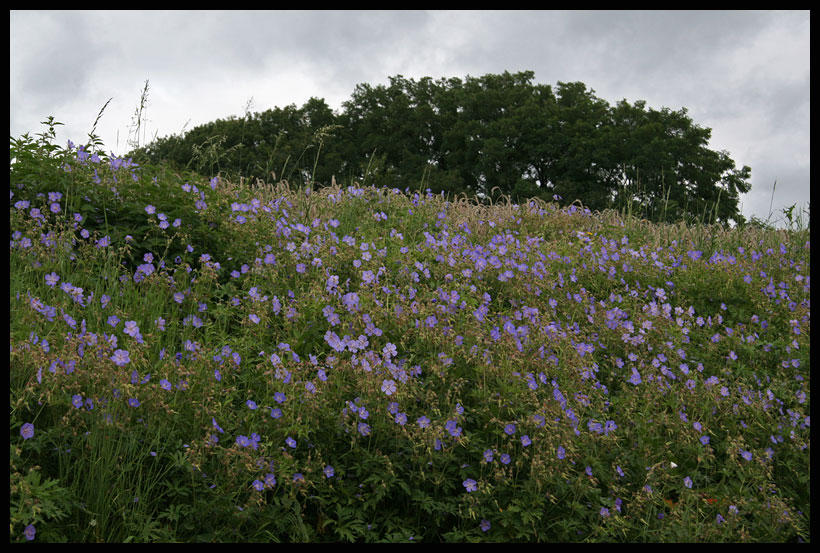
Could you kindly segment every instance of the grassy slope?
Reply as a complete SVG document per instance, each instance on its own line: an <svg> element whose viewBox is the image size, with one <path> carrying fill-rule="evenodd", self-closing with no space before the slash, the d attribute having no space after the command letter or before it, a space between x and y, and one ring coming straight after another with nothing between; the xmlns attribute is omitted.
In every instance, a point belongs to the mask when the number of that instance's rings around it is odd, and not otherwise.
<svg viewBox="0 0 820 553"><path fill-rule="evenodd" d="M11 537L19 541L30 523L43 541L199 540L226 541L422 540L665 541L808 540L810 271L808 232L651 225L633 218L540 202L486 206L423 194L355 186L327 188L308 194L282 186L246 187L150 167L77 159L76 152L44 151L45 142L17 144L19 163L11 171L10 232L10 411ZM34 423L34 438L21 436L23 423ZM128 364L116 364L117 350L128 351Z"/></svg>

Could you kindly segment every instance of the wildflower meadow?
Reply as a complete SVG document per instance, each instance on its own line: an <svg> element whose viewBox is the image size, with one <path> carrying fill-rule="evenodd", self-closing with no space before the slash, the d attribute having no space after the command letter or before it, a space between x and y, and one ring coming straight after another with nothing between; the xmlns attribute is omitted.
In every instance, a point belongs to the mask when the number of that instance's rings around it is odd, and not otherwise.
<svg viewBox="0 0 820 553"><path fill-rule="evenodd" d="M378 188L361 181L322 187L306 183L233 181L102 154L96 145L55 144L53 118L41 135L11 138L9 227L10 542L810 542L810 239L808 230L651 223L616 211L592 212L577 201L488 202L412 189Z"/></svg>

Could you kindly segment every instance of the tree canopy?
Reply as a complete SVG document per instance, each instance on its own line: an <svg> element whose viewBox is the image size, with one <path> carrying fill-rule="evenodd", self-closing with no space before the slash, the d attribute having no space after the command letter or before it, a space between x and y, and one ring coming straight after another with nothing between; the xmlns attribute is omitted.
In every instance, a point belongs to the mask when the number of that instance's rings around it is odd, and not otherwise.
<svg viewBox="0 0 820 553"><path fill-rule="evenodd" d="M739 195L750 190L750 167L737 168L727 152L708 149L711 129L696 125L685 110L653 109L643 101L608 103L582 82L559 82L554 86L534 83L533 71L470 77L413 80L396 74L384 85L358 84L339 112L334 112L323 99L312 97L301 107L294 105L212 121L182 134L161 138L133 153L154 162L164 161L211 175L218 171L227 176L272 179L323 186L332 181L362 183L488 197L507 195L517 203L533 196L568 203L578 200L592 210L623 209L654 221L745 222L738 209Z"/></svg>

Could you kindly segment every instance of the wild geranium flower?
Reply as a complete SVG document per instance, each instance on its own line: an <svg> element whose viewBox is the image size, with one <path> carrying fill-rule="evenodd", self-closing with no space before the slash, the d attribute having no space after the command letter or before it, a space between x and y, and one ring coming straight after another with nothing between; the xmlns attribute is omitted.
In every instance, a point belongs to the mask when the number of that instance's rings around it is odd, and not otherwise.
<svg viewBox="0 0 820 553"><path fill-rule="evenodd" d="M740 455L747 461L751 461L753 455L750 451L742 450L741 449Z"/></svg>
<svg viewBox="0 0 820 553"><path fill-rule="evenodd" d="M246 404L251 410L253 410L257 409L258 406L257 405L253 400L248 400L247 399Z"/></svg>
<svg viewBox="0 0 820 553"><path fill-rule="evenodd" d="M60 279L60 277L54 272L51 273L46 275L45 276L45 280L47 285L51 287L54 287Z"/></svg>
<svg viewBox="0 0 820 553"><path fill-rule="evenodd" d="M429 427L430 423L431 422L429 418L425 416L421 416L416 421L419 427L423 429Z"/></svg>
<svg viewBox="0 0 820 553"><path fill-rule="evenodd" d="M688 476L684 478L684 484L686 487L691 489L693 484L693 483L692 479Z"/></svg>
<svg viewBox="0 0 820 553"><path fill-rule="evenodd" d="M370 433L371 429L369 425L361 421L358 425L358 429L359 433L363 436L368 436Z"/></svg>
<svg viewBox="0 0 820 553"><path fill-rule="evenodd" d="M576 350L581 358L587 353L591 353L594 351L594 347L592 345L584 343L580 343L576 345Z"/></svg>
<svg viewBox="0 0 820 553"><path fill-rule="evenodd" d="M359 304L359 296L355 292L351 292L346 294L341 298L343 303L349 311L354 311L358 310Z"/></svg>
<svg viewBox="0 0 820 553"><path fill-rule="evenodd" d="M493 451L490 449L488 449L483 452L483 460L487 463L491 463L493 460Z"/></svg>
<svg viewBox="0 0 820 553"><path fill-rule="evenodd" d="M491 526L491 522L485 519L482 519L480 523L480 527L483 532L486 532L490 530Z"/></svg>
<svg viewBox="0 0 820 553"><path fill-rule="evenodd" d="M324 467L323 472L326 478L330 478L334 476L335 474L334 466L328 465Z"/></svg>
<svg viewBox="0 0 820 553"><path fill-rule="evenodd" d="M125 350L121 349L116 349L112 355L111 360L118 366L124 366L130 362L129 352Z"/></svg>
<svg viewBox="0 0 820 553"><path fill-rule="evenodd" d="M565 449L563 446L559 446L557 449L557 457L560 459L564 459L566 454Z"/></svg>
<svg viewBox="0 0 820 553"><path fill-rule="evenodd" d="M219 426L214 417L212 417L212 424L215 429L221 433L224 433L224 430Z"/></svg>
<svg viewBox="0 0 820 553"><path fill-rule="evenodd" d="M396 355L397 351L396 347L393 343L389 342L383 347L382 351L383 355L387 358L389 358Z"/></svg>
<svg viewBox="0 0 820 553"><path fill-rule="evenodd" d="M511 435L515 433L516 428L514 424L510 423L505 426L504 431L507 435Z"/></svg>
<svg viewBox="0 0 820 553"><path fill-rule="evenodd" d="M461 427L457 426L457 420L448 420L445 424L445 428L451 436L456 437L460 436L462 431Z"/></svg>
<svg viewBox="0 0 820 553"><path fill-rule="evenodd" d="M339 352L343 352L346 346L336 334L328 329L324 336L325 340L335 351Z"/></svg>
<svg viewBox="0 0 820 553"><path fill-rule="evenodd" d="M467 478L464 482L463 480L463 485L467 491L468 492L472 492L477 490L477 483L475 480Z"/></svg>
<svg viewBox="0 0 820 553"><path fill-rule="evenodd" d="M297 444L295 440L291 437L287 437L286 440L285 439L287 445L291 448L296 448Z"/></svg>
<svg viewBox="0 0 820 553"><path fill-rule="evenodd" d="M31 541L35 539L36 531L34 525L30 524L24 529L24 534L27 540Z"/></svg>
<svg viewBox="0 0 820 553"><path fill-rule="evenodd" d="M34 435L34 425L31 423L24 423L20 429L20 433L24 440L31 439Z"/></svg>
<svg viewBox="0 0 820 553"><path fill-rule="evenodd" d="M130 336L135 337L139 334L139 329L136 321L125 321L124 333Z"/></svg>
<svg viewBox="0 0 820 553"><path fill-rule="evenodd" d="M380 390L389 396L396 392L397 388L395 381L388 379L384 379Z"/></svg>
<svg viewBox="0 0 820 553"><path fill-rule="evenodd" d="M511 462L511 458L509 454L503 453L500 457L500 462L505 465L509 464Z"/></svg>
<svg viewBox="0 0 820 553"><path fill-rule="evenodd" d="M523 435L521 438L521 440L522 446L526 447L530 445L532 443L531 440L528 435Z"/></svg>
<svg viewBox="0 0 820 553"><path fill-rule="evenodd" d="M128 402L129 406L133 407L135 408L140 406L140 403L138 399L136 398L129 398Z"/></svg>

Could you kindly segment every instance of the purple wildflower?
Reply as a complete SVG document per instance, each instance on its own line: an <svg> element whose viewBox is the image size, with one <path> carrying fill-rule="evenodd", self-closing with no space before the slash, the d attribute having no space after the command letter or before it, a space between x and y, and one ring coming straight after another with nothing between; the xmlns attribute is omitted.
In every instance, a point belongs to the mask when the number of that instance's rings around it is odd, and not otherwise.
<svg viewBox="0 0 820 553"><path fill-rule="evenodd" d="M31 439L34 435L34 425L31 423L24 423L20 429L20 433L24 440Z"/></svg>
<svg viewBox="0 0 820 553"><path fill-rule="evenodd" d="M380 390L389 396L396 392L397 387L395 381L387 379L384 379Z"/></svg>
<svg viewBox="0 0 820 553"><path fill-rule="evenodd" d="M130 362L129 352L125 350L121 349L114 350L111 360L118 366L123 366Z"/></svg>

